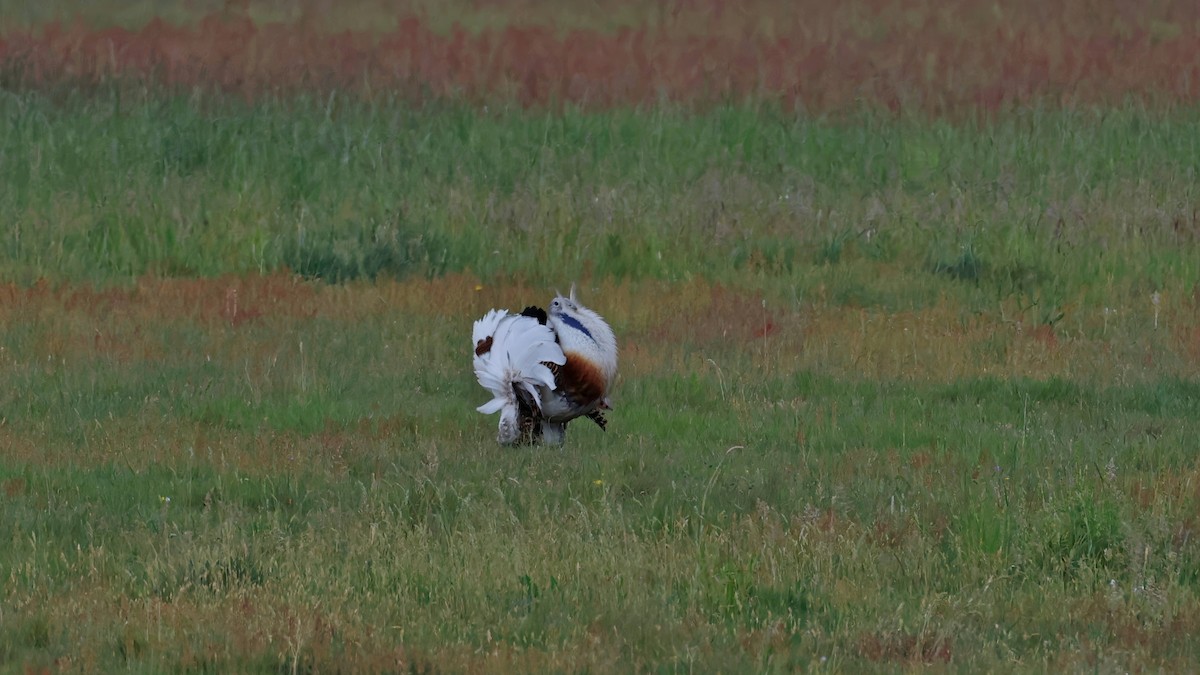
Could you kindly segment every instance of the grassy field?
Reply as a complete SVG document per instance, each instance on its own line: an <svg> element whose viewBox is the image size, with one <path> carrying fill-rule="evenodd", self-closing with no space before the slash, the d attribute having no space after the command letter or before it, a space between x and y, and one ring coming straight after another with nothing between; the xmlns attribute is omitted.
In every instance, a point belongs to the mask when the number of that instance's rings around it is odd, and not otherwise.
<svg viewBox="0 0 1200 675"><path fill-rule="evenodd" d="M0 105L0 668L3 672L589 672L986 671L1191 671L1200 659L1200 480L1200 219L1197 215L1200 113L1187 96L1084 108L1043 100L987 114L928 115L927 105L803 114L772 96L710 104L520 106L520 97L422 99L325 87L257 95L149 83L136 72L97 80L26 78L8 61ZM575 281L583 301L611 320L621 345L621 374L608 431L573 424L565 448L499 449L470 368L470 323L489 308L542 303ZM148 15L181 17L210 7L160 3ZM37 24L62 2L13 20ZM277 18L282 6L262 3L250 14ZM143 14L114 21L136 28Z"/></svg>

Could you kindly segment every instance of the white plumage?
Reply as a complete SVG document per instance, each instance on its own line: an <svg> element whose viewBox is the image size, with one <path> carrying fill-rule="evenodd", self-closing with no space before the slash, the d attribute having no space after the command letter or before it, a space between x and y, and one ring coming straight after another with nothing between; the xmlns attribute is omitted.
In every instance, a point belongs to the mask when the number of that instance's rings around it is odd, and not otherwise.
<svg viewBox="0 0 1200 675"><path fill-rule="evenodd" d="M578 417L587 416L604 429L606 422L600 411L611 407L607 396L616 375L617 347L614 334L602 317L577 302L573 287L569 297L557 296L550 304L550 313L531 306L519 314L510 314L505 310L492 310L474 324L472 338L475 345L474 369L479 383L494 397L476 410L486 414L501 412L497 440L504 445L542 440L552 443L564 442L566 423Z"/></svg>

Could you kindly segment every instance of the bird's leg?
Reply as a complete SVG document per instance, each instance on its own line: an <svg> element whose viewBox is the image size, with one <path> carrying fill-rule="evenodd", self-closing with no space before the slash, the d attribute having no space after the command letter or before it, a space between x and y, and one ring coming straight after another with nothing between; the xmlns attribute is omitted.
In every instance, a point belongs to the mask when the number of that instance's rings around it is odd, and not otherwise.
<svg viewBox="0 0 1200 675"><path fill-rule="evenodd" d="M554 423L543 420L541 425L542 429L542 439L546 444L561 445L565 442L565 435L566 423Z"/></svg>
<svg viewBox="0 0 1200 675"><path fill-rule="evenodd" d="M520 445L530 445L535 444L540 441L543 433L542 424L540 417L529 415L523 415L520 419Z"/></svg>

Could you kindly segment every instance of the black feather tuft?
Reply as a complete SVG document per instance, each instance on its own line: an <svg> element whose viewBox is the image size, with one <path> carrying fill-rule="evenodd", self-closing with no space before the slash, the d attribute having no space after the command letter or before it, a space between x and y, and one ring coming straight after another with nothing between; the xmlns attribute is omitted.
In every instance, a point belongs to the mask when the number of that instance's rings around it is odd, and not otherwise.
<svg viewBox="0 0 1200 675"><path fill-rule="evenodd" d="M546 311L539 307L533 306L527 306L520 314L523 316L534 318L538 320L541 325L546 325L548 318Z"/></svg>
<svg viewBox="0 0 1200 675"><path fill-rule="evenodd" d="M607 421L601 410L594 410L586 415L588 419L590 419L600 427L602 431L606 431Z"/></svg>

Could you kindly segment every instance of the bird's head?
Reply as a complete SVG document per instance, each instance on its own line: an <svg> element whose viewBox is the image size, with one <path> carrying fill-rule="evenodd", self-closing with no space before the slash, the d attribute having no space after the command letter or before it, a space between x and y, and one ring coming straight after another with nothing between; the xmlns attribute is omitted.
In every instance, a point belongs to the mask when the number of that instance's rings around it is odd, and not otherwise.
<svg viewBox="0 0 1200 675"><path fill-rule="evenodd" d="M568 296L559 295L550 302L548 314L549 322L556 333L564 351L578 351L602 362L606 372L615 372L617 355L616 339L610 327L600 315L579 303L576 299L574 285Z"/></svg>
<svg viewBox="0 0 1200 675"><path fill-rule="evenodd" d="M603 319L595 312L581 305L576 299L573 285L569 296L558 295L550 302L548 316L562 340L565 333L567 341L576 342L575 338L581 336L594 342L598 342L598 337L593 330L599 327L608 328Z"/></svg>

